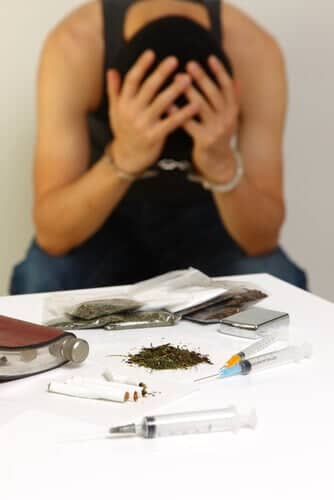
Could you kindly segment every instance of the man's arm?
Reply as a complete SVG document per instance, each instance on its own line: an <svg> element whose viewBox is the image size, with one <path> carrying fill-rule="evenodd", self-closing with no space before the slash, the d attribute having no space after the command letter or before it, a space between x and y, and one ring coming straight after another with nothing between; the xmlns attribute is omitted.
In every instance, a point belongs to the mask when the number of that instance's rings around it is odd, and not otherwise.
<svg viewBox="0 0 334 500"><path fill-rule="evenodd" d="M87 31L80 19L81 12L77 12L75 23L69 18L49 35L42 53L38 77L38 109L37 140L35 152L34 181L35 190L34 215L37 242L50 254L61 255L83 242L99 229L128 188L129 183L113 173L104 157L88 171L90 151L87 122L87 113L98 106L102 87L103 47L97 43L97 37L87 37Z"/></svg>
<svg viewBox="0 0 334 500"><path fill-rule="evenodd" d="M245 175L239 186L232 193L222 194L215 194L214 198L223 221L232 236L249 255L255 255L271 251L278 244L280 229L284 220L285 212L283 190L283 140L287 103L287 84L284 60L280 48L274 39L247 16L231 6L226 6L225 17L226 23L229 27L226 33L226 50L230 53L235 66L236 78L240 85L240 124L238 136L240 150L245 170Z"/></svg>
<svg viewBox="0 0 334 500"><path fill-rule="evenodd" d="M167 110L190 83L189 75L182 75L159 94L159 89L177 66L177 59L170 57L161 62L144 82L144 76L156 57L152 51L143 52L121 83L117 70L108 71L107 86L111 104L109 110L114 136L111 152L116 168L110 168L110 159L105 155L89 169L90 149L87 122L87 114L98 107L103 86L103 52L101 27L92 25L91 16L84 10L89 7L83 7L83 20L80 9L75 15L75 22L70 18L49 37L42 55L38 84L38 131L35 164L35 220L38 243L50 254L58 255L66 253L83 242L95 233L112 213L134 179L156 161L167 136L195 114L198 107L190 104L170 117L164 117Z"/></svg>
<svg viewBox="0 0 334 500"><path fill-rule="evenodd" d="M193 87L186 92L189 102L197 102L200 110L201 123L191 119L184 127L194 139L193 160L200 174L212 184L224 184L232 179L236 168L236 160L230 146L232 136L236 133L245 173L240 183L233 191L226 193L213 192L213 196L222 220L229 233L247 254L256 255L268 252L277 246L280 228L284 218L284 207L282 181L282 147L287 95L284 64L281 52L276 42L244 14L231 7L226 8L225 49L233 62L235 77L233 82L222 65L216 58L209 57L209 64L218 81L217 85L211 81L201 67L191 62L186 68L202 91L203 96Z"/></svg>
<svg viewBox="0 0 334 500"><path fill-rule="evenodd" d="M241 103L242 115L239 131L239 147L245 170L245 175L239 186L232 193L222 194L216 193L214 197L217 207L226 227L232 236L248 254L255 255L268 252L277 246L278 242L280 229L284 219L282 143L286 110L286 83L284 65L279 49L272 44L268 49L267 60L263 71L259 71L251 92L240 92L244 96Z"/></svg>

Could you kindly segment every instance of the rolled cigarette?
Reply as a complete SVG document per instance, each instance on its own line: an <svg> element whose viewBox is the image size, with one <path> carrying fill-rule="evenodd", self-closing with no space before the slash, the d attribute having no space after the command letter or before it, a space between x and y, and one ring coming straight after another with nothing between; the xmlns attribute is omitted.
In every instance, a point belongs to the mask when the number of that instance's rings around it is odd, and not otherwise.
<svg viewBox="0 0 334 500"><path fill-rule="evenodd" d="M106 388L107 390L112 387L117 387L123 389L130 394L129 401L137 401L140 396L143 396L144 392L143 388L137 385L124 384L113 382L107 382L106 380L91 378L75 376L67 380L65 383L85 387L89 387ZM136 399L134 394L136 393Z"/></svg>
<svg viewBox="0 0 334 500"><path fill-rule="evenodd" d="M131 378L130 380L127 376L117 375L113 374L111 370L107 369L103 374L106 380L110 381L108 382L121 383L136 386L140 388L138 390L141 396L145 396L147 393L147 385L142 382L134 382Z"/></svg>
<svg viewBox="0 0 334 500"><path fill-rule="evenodd" d="M104 378L108 381L110 382L114 382L131 385L138 386L139 384L128 377L127 376L117 375L113 373L110 369L106 369L103 373Z"/></svg>
<svg viewBox="0 0 334 500"><path fill-rule="evenodd" d="M48 389L49 392L76 397L90 399L107 400L119 402L127 402L130 398L130 392L125 390L124 387L114 386L109 387L105 387L94 385L88 385L84 386L77 384L67 383L53 382L49 384Z"/></svg>
<svg viewBox="0 0 334 500"><path fill-rule="evenodd" d="M105 380L101 378L94 378L78 376L73 376L66 380L65 383L67 383L79 385L96 385L104 387L110 387L110 383Z"/></svg>
<svg viewBox="0 0 334 500"><path fill-rule="evenodd" d="M130 395L130 401L136 401L141 397L143 396L143 388L136 385L124 384L116 382L108 382L108 385L112 387L117 387L124 390L128 391Z"/></svg>

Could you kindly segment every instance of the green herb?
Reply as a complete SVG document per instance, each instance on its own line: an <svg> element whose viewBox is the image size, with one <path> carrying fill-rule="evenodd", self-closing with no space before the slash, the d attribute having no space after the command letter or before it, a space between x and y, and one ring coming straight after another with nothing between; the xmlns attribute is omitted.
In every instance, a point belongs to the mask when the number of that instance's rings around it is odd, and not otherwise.
<svg viewBox="0 0 334 500"><path fill-rule="evenodd" d="M207 355L203 355L199 353L179 346L175 347L168 343L156 347L144 348L136 354L129 354L128 356L127 363L131 365L137 365L155 370L174 369L185 369L204 363L212 364L212 363Z"/></svg>
<svg viewBox="0 0 334 500"><path fill-rule="evenodd" d="M131 299L119 298L114 298L110 299L103 299L88 301L82 303L77 306L73 307L69 312L70 316L77 318L88 320L93 319L112 314L122 311L138 309L141 305L139 302Z"/></svg>
<svg viewBox="0 0 334 500"><path fill-rule="evenodd" d="M110 322L114 317L114 315L108 315L97 318L89 319L85 319L75 318L68 315L67 317L59 318L47 323L47 326L64 329L72 330L76 330L93 329L102 328Z"/></svg>
<svg viewBox="0 0 334 500"><path fill-rule="evenodd" d="M175 324L180 318L180 316L166 311L160 310L162 311L147 311L125 312L122 314L118 314L110 317L110 320L104 328L107 330L116 330L136 328L171 326Z"/></svg>

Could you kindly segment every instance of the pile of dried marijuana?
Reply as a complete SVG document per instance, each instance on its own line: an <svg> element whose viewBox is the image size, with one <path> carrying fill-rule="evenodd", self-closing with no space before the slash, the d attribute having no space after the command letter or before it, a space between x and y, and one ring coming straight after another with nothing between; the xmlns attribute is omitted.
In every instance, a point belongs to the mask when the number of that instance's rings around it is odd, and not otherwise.
<svg viewBox="0 0 334 500"><path fill-rule="evenodd" d="M154 370L177 369L185 369L204 363L212 364L212 363L207 355L203 355L197 352L188 350L188 349L179 346L175 347L168 343L155 347L151 346L150 348L142 348L141 351L136 354L129 354L127 358L127 364L145 367Z"/></svg>

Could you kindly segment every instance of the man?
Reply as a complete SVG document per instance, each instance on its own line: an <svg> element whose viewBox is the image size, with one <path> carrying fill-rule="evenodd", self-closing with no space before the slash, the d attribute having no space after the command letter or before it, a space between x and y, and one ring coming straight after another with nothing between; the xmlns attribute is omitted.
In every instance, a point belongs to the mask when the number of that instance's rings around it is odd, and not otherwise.
<svg viewBox="0 0 334 500"><path fill-rule="evenodd" d="M90 2L70 14L48 36L42 52L38 80L38 125L35 164L35 199L34 214L36 237L24 262L15 267L11 285L11 293L27 293L129 283L174 269L194 266L211 275L269 272L301 287L306 287L305 275L278 247L280 229L284 218L284 204L282 184L282 142L286 109L286 79L282 54L275 40L244 14L230 5L222 5L216 0L193 2L181 0L104 0ZM207 50L205 58L197 57L197 53ZM188 46L188 57L183 53Z"/></svg>

